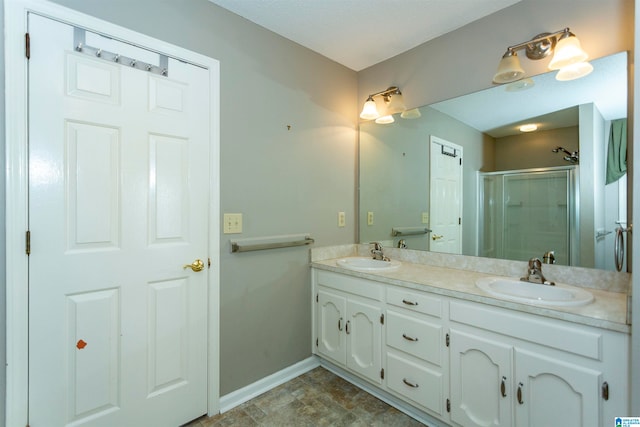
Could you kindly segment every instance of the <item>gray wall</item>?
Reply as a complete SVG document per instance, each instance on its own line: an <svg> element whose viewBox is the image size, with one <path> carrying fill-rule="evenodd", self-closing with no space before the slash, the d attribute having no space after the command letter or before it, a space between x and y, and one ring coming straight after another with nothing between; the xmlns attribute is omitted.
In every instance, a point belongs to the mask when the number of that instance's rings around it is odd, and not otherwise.
<svg viewBox="0 0 640 427"><path fill-rule="evenodd" d="M316 246L352 243L355 238L355 172L357 133L357 74L352 71L218 7L205 0L135 0L88 1L84 0L56 0L60 4L217 59L221 65L221 212L243 213L243 234L221 236L221 344L221 395L229 393L311 356L311 304L308 248L297 248L236 254L230 254L229 239L310 232L316 240ZM337 211L346 212L347 227L337 228Z"/></svg>
<svg viewBox="0 0 640 427"><path fill-rule="evenodd" d="M566 155L559 153L554 153L550 151L559 145L571 152L579 150L578 126L573 126L545 131L540 131L496 138L496 170L513 170L540 167L566 166L571 165L562 158Z"/></svg>

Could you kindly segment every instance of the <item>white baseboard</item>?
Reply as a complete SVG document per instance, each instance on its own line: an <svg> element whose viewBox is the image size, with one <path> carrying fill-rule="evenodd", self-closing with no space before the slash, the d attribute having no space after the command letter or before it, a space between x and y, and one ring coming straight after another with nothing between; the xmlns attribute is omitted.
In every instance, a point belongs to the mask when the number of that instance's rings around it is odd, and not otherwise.
<svg viewBox="0 0 640 427"><path fill-rule="evenodd" d="M226 395L220 397L220 413L227 412L235 407L280 385L321 365L317 356L312 356L284 369Z"/></svg>

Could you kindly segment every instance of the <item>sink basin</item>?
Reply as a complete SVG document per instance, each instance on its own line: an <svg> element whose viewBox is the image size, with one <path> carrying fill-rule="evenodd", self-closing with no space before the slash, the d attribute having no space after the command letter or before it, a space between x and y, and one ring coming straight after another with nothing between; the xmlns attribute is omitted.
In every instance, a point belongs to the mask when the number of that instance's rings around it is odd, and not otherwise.
<svg viewBox="0 0 640 427"><path fill-rule="evenodd" d="M501 298L519 302L531 303L537 305L562 307L587 305L594 300L593 295L589 292L583 289L566 285L560 285L552 286L526 282L515 279L500 277L489 277L476 280L476 286L486 292L494 296Z"/></svg>
<svg viewBox="0 0 640 427"><path fill-rule="evenodd" d="M387 261L377 260L367 257L351 257L340 259L335 263L341 267L352 270L366 272L384 272L397 270L400 267L401 263L395 260Z"/></svg>

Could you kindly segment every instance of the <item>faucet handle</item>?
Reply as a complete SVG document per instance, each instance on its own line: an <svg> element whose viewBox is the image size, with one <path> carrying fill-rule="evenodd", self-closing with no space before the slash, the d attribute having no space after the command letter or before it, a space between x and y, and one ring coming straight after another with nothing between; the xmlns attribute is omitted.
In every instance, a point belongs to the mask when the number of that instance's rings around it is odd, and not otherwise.
<svg viewBox="0 0 640 427"><path fill-rule="evenodd" d="M542 263L539 258L531 258L528 263L528 266L530 270L533 269L540 270L542 267Z"/></svg>
<svg viewBox="0 0 640 427"><path fill-rule="evenodd" d="M378 251L382 250L382 244L378 242L371 242L371 243L374 247L373 246L373 250Z"/></svg>

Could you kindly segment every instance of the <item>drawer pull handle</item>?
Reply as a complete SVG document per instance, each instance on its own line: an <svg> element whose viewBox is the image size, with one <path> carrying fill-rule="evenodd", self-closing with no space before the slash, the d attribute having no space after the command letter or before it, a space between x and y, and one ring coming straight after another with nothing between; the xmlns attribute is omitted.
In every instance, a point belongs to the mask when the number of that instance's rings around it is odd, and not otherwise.
<svg viewBox="0 0 640 427"><path fill-rule="evenodd" d="M350 334L350 330L349 325L350 327L350 321L347 321L345 326L346 334Z"/></svg>
<svg viewBox="0 0 640 427"><path fill-rule="evenodd" d="M523 399L522 392L523 383L520 382L517 391L517 399L519 404L523 404L524 403Z"/></svg>
<svg viewBox="0 0 640 427"><path fill-rule="evenodd" d="M407 305L413 306L417 306L418 304L417 302L407 301L409 300L403 299L402 302Z"/></svg>
<svg viewBox="0 0 640 427"><path fill-rule="evenodd" d="M343 318L340 318L338 321L338 330L341 331L343 330L342 323Z"/></svg>
<svg viewBox="0 0 640 427"><path fill-rule="evenodd" d="M419 386L418 384L414 383L412 383L405 378L403 380L404 384L405 384L410 387L414 388L418 388Z"/></svg>
<svg viewBox="0 0 640 427"><path fill-rule="evenodd" d="M503 375L500 387L500 389L502 397L506 397L507 396L506 389L506 377L504 376Z"/></svg>
<svg viewBox="0 0 640 427"><path fill-rule="evenodd" d="M418 340L418 338L414 338L406 335L407 334L402 334L403 338L409 341L413 342L417 342Z"/></svg>

